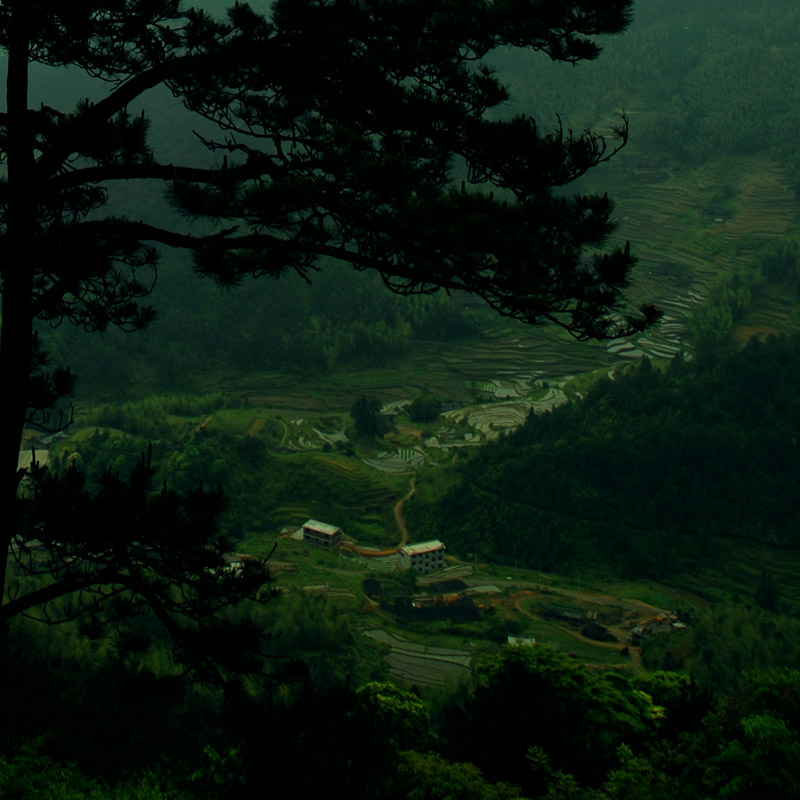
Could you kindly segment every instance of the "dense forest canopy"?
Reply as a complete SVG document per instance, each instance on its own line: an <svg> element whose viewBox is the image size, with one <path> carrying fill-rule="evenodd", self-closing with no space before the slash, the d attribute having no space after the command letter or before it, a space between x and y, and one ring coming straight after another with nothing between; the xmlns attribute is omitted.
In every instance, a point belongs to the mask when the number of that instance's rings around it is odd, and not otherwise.
<svg viewBox="0 0 800 800"><path fill-rule="evenodd" d="M750 153L766 150L796 160L796 148L792 130L792 111L798 103L798 85L793 67L797 59L797 7L791 0L737 0L727 3L662 2L658 0L638 0L634 21L625 37L606 43L606 50L596 69L570 68L521 53L508 52L500 62L510 79L512 96L543 120L554 121L559 116L576 129L596 125L621 107L631 114L635 132L634 142L639 153L646 148L670 152L679 158L699 161L719 152Z"/></svg>

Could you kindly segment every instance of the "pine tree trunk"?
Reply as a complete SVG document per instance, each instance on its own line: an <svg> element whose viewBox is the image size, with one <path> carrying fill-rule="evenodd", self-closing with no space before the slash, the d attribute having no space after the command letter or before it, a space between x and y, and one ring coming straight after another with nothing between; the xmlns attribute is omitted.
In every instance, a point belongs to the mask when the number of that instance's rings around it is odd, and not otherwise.
<svg viewBox="0 0 800 800"><path fill-rule="evenodd" d="M17 470L18 458L27 408L32 346L32 317L34 238L35 233L32 176L32 155L27 128L28 61L29 49L28 11L25 2L11 2L12 16L9 28L7 91L8 135L7 158L8 183L7 236L3 255L2 326L0 334L0 464L0 573L3 577L3 602L6 598L6 575L10 543L14 532L15 500L20 478ZM0 626L5 625L4 615L0 611Z"/></svg>

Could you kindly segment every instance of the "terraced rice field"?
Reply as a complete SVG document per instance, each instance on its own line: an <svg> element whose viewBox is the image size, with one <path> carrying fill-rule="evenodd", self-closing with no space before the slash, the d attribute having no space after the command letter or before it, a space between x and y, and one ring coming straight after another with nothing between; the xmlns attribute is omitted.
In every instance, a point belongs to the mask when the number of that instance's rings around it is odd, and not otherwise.
<svg viewBox="0 0 800 800"><path fill-rule="evenodd" d="M396 474L404 474L419 466L424 462L426 455L424 451L420 449L401 448L395 451L385 451L378 453L376 457L363 459L363 463L380 472Z"/></svg>
<svg viewBox="0 0 800 800"><path fill-rule="evenodd" d="M729 600L733 594L739 594L743 602L751 603L762 572L771 575L774 580L780 604L788 609L790 613L797 614L800 609L800 587L797 580L800 564L796 550L790 548L768 547L745 541L715 540L713 547L719 554L719 563L725 565L724 571L716 569L711 565L694 570L686 577L677 576L673 582L683 588L697 593L714 601Z"/></svg>
<svg viewBox="0 0 800 800"><path fill-rule="evenodd" d="M345 483L357 490L351 494L359 498L359 508L353 510L362 515L374 514L396 500L396 492L381 482L373 472L366 470L355 462L347 462L324 456L315 456L314 462L326 470L334 474Z"/></svg>
<svg viewBox="0 0 800 800"><path fill-rule="evenodd" d="M379 368L341 370L330 376L304 378L278 373L247 377L237 389L247 395L251 403L269 409L291 409L299 417L348 408L361 392L399 409L416 393L426 388L446 402L481 402L487 399L528 401L538 378L553 383L568 375L582 374L640 358L643 354L666 360L681 351L692 351L686 332L694 309L703 302L717 276L749 258L756 247L800 223L800 210L779 164L766 158L727 158L709 162L698 168L669 164L658 155L643 154L636 162L618 158L590 173L576 188L589 192L609 192L615 200L618 225L610 244L630 243L639 261L628 292L632 305L652 301L665 312L660 323L644 335L604 343L576 342L564 331L550 327L532 327L476 312L484 327L481 337L449 343L419 341L411 354ZM781 292L765 292L739 335L774 330L789 314ZM286 438L300 448L320 447L326 439L321 431L307 430ZM715 217L720 195L728 199L724 217Z"/></svg>
<svg viewBox="0 0 800 800"><path fill-rule="evenodd" d="M469 679L471 655L468 651L458 649L432 646L416 643L379 629L372 629L364 632L366 636L390 646L390 651L386 658L390 674L403 682L418 685L442 685L447 681Z"/></svg>
<svg viewBox="0 0 800 800"><path fill-rule="evenodd" d="M299 525L310 517L310 510L308 506L304 504L294 503L287 503L276 507L271 514L275 519L284 520Z"/></svg>
<svg viewBox="0 0 800 800"><path fill-rule="evenodd" d="M314 462L325 468L327 470L347 479L358 477L364 477L359 472L358 466L353 462L342 457L337 457L332 455L320 454L316 454L313 458Z"/></svg>
<svg viewBox="0 0 800 800"><path fill-rule="evenodd" d="M609 351L615 356L640 357L642 353L658 358L666 358L691 346L686 340L686 330L693 308L703 301L717 276L750 258L756 248L800 223L800 207L786 182L784 170L778 163L765 158L742 157L709 162L698 169L677 166L666 169L655 164L651 169L625 171L623 166L613 169L607 174L586 180L582 188L593 190L609 190L615 199L619 226L612 240L619 244L629 241L639 261L629 294L637 302L653 302L665 311L665 316L653 330L631 342L610 342ZM754 311L749 325L771 328L785 318L786 310L768 296L761 311ZM714 218L715 198L723 186L731 187L733 212L729 218Z"/></svg>
<svg viewBox="0 0 800 800"><path fill-rule="evenodd" d="M629 294L633 303L653 302L665 312L660 322L645 334L600 344L574 342L563 331L510 324L487 331L483 342L460 343L425 355L425 372L431 386L452 384L453 377L462 377L464 388L482 398L488 395L513 401L470 408L466 413L452 413L451 420L464 419L484 438L495 438L499 431L519 426L531 409L539 411L565 401L559 394L534 403L529 399L536 380L582 373L647 355L656 359L669 359L680 352L692 351L686 334L693 311L704 301L717 276L750 258L758 246L800 223L800 210L780 165L765 158L741 158L707 163L700 168L652 166L627 175L624 171L595 177L616 196L619 227L613 238L619 244L630 241L639 261ZM785 294L766 295L747 323L756 331L773 330L787 318ZM714 217L716 198L723 186L729 186L732 212L724 218Z"/></svg>
<svg viewBox="0 0 800 800"><path fill-rule="evenodd" d="M388 573L394 573L397 567L397 555L379 556L379 557L360 554L357 554L350 557L352 563L359 565L362 568L371 572Z"/></svg>

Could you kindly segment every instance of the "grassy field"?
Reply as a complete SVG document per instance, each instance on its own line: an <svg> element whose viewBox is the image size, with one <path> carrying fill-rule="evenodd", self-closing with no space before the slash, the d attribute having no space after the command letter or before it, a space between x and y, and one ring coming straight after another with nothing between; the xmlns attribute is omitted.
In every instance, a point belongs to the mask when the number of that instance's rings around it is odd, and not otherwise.
<svg viewBox="0 0 800 800"><path fill-rule="evenodd" d="M640 661L638 649L625 650L627 631L636 624L653 619L658 613L674 609L676 598L668 588L660 586L654 598L652 585L634 582L603 588L603 593L566 588L572 585L567 579L551 574L542 576L542 583L535 583L538 573L501 565L480 565L463 575L468 587L462 593L473 597L481 610L479 619L468 622L404 622L365 597L363 579L372 576L383 583L386 597L407 592L390 574L369 569L369 561L357 561L348 556L309 548L303 542L281 537L272 559L276 582L283 592L323 592L330 600L351 613L369 637L388 646L387 661L394 678L424 684L449 682L455 676L465 677L464 668L470 659L497 648L510 632L534 638L537 643L553 646L583 662L599 667L636 671ZM595 615L599 623L610 626L618 641L597 642L581 634L581 626L546 618L546 607L570 608ZM419 603L436 593L421 581L414 591ZM650 605L653 598L665 602L659 606Z"/></svg>

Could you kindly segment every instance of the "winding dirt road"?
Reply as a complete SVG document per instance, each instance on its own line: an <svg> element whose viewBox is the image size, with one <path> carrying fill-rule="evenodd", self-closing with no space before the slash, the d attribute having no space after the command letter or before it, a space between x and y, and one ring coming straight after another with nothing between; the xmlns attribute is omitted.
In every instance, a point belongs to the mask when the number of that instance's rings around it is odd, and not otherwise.
<svg viewBox="0 0 800 800"><path fill-rule="evenodd" d="M403 510L404 503L413 496L416 490L415 476L412 476L409 490L406 495L397 502L394 507L394 515L397 526L401 534L401 540L399 545L395 547L383 550L373 550L360 548L354 545L347 546L347 550L352 550L360 555L368 557L382 557L396 554L408 542L409 534L405 521Z"/></svg>

